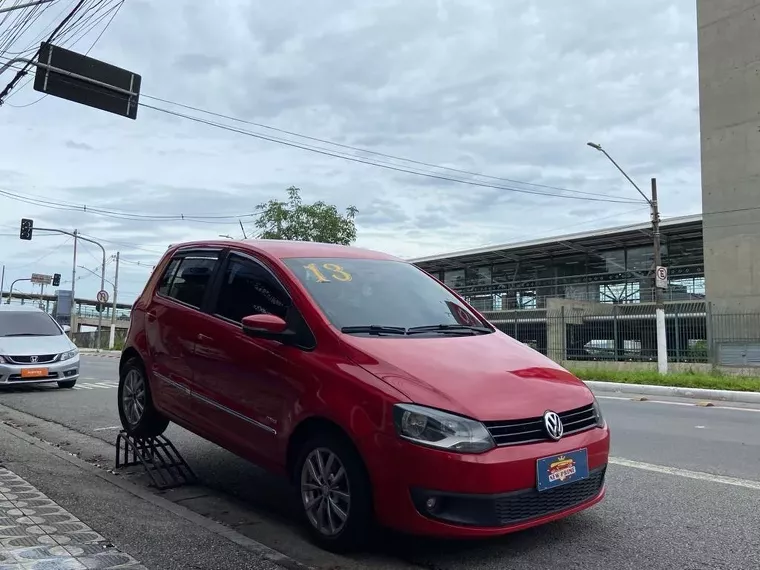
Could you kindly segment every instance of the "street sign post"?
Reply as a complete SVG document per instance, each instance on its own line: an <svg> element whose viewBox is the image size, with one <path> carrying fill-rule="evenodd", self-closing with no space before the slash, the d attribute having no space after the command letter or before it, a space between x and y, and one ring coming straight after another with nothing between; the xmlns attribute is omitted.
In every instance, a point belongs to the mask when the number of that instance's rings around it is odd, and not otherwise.
<svg viewBox="0 0 760 570"><path fill-rule="evenodd" d="M97 297L96 298L98 302L104 304L108 302L109 296L108 292L106 290L102 290L97 293Z"/></svg>
<svg viewBox="0 0 760 570"><path fill-rule="evenodd" d="M31 281L33 284L48 285L52 284L53 276L50 275L33 273L31 277Z"/></svg>
<svg viewBox="0 0 760 570"><path fill-rule="evenodd" d="M660 289L668 289L668 268L663 266L657 266L655 276L655 286Z"/></svg>

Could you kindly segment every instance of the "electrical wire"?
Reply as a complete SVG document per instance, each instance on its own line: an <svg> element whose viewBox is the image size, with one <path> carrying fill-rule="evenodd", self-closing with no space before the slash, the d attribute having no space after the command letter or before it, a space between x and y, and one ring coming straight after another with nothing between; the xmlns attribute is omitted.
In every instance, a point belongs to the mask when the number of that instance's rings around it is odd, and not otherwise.
<svg viewBox="0 0 760 570"><path fill-rule="evenodd" d="M513 182L546 189L555 189L560 192L579 194L571 195L493 184L470 179L455 178L438 174L431 171L423 171L378 160L372 160L319 147L263 134L190 115L140 102L140 106L188 120L259 139L324 155L404 173L472 186L489 188L524 194L579 200L611 203L640 204L641 200L567 189L518 181ZM511 180L422 162L350 146L293 133L298 136L312 140L318 140L363 152L382 155L395 160L424 165L429 167L465 173L469 175L501 180ZM260 126L261 124L223 115L195 107L190 107L198 111L235 120L242 123L248 123ZM165 99L155 98L163 101L172 102ZM65 83L65 77L60 79ZM177 105L188 107L182 104Z"/></svg>
<svg viewBox="0 0 760 570"><path fill-rule="evenodd" d="M78 0L78 2L67 15L52 32L47 41L51 43L58 33L76 14L85 2L87 0ZM14 78L12 79L0 93L0 104L15 86L18 82L27 72L28 68L32 66L32 63L26 63L22 70L18 71ZM39 56L39 48L34 57L32 61Z"/></svg>
<svg viewBox="0 0 760 570"><path fill-rule="evenodd" d="M46 253L34 261L19 265L7 267L6 269L11 269L15 270L21 268L23 268L37 264L51 255L55 253L72 240L74 238L68 237L62 243L50 250Z"/></svg>
<svg viewBox="0 0 760 570"><path fill-rule="evenodd" d="M84 55L87 56L97 44L110 26L121 8L124 4L125 0L116 0L116 4L107 10L76 39L66 47L71 49L85 37L106 18L111 14L110 18L104 27L100 31L98 35L87 50ZM49 94L44 94L31 102L19 105L15 105L7 103L8 99L22 90L24 86L28 85L33 79L29 79L24 83L14 92L9 94L5 99L5 103L14 108L26 108L36 104L46 98ZM64 46L66 42L56 42ZM94 13L90 19L95 17Z"/></svg>
<svg viewBox="0 0 760 570"><path fill-rule="evenodd" d="M404 162L457 173L516 184L559 191L599 197L614 197L610 195L569 189L561 187L528 182L508 178L489 175L461 169L439 165L398 156L340 143L287 130L207 110L197 107L141 93L141 98L146 98L208 115L281 133L300 138L351 150Z"/></svg>

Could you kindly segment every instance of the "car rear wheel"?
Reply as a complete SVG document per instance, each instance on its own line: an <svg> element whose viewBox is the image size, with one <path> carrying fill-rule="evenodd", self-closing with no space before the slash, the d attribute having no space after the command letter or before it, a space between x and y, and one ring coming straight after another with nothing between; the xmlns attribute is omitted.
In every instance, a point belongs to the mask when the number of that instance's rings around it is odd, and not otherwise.
<svg viewBox="0 0 760 570"><path fill-rule="evenodd" d="M301 448L293 476L303 518L314 542L327 551L344 552L358 549L366 544L373 522L371 484L360 456L351 444L344 438L327 431L310 437Z"/></svg>
<svg viewBox="0 0 760 570"><path fill-rule="evenodd" d="M168 426L169 420L160 414L153 405L152 396L144 367L140 359L133 357L126 362L120 369L120 379L118 389L118 410L122 426L128 434L138 438L151 438L162 434Z"/></svg>
<svg viewBox="0 0 760 570"><path fill-rule="evenodd" d="M64 389L69 389L73 388L76 384L77 380L69 380L67 381L61 381L57 382L58 387Z"/></svg>

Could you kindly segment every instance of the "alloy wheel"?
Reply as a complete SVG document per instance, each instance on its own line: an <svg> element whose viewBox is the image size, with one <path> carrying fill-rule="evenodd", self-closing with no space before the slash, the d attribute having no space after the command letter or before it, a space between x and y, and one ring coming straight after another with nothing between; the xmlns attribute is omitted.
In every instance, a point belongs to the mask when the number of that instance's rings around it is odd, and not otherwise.
<svg viewBox="0 0 760 570"><path fill-rule="evenodd" d="M136 426L142 419L146 403L146 389L144 379L138 370L130 369L125 378L122 399L122 407L130 426Z"/></svg>
<svg viewBox="0 0 760 570"><path fill-rule="evenodd" d="M301 473L301 481L300 485L302 501L306 514L310 522L319 533L328 538L340 534L348 521L351 500L350 491L350 486L347 473L342 463L336 454L327 448L318 448L311 451L304 462Z"/></svg>

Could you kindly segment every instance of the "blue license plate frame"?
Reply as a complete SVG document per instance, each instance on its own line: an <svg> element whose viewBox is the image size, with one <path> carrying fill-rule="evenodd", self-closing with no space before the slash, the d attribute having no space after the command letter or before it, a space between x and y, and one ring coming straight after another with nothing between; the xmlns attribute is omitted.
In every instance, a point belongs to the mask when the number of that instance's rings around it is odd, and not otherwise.
<svg viewBox="0 0 760 570"><path fill-rule="evenodd" d="M545 491L583 480L589 478L588 453L586 448L575 450L541 458L536 461L537 490L541 492Z"/></svg>

